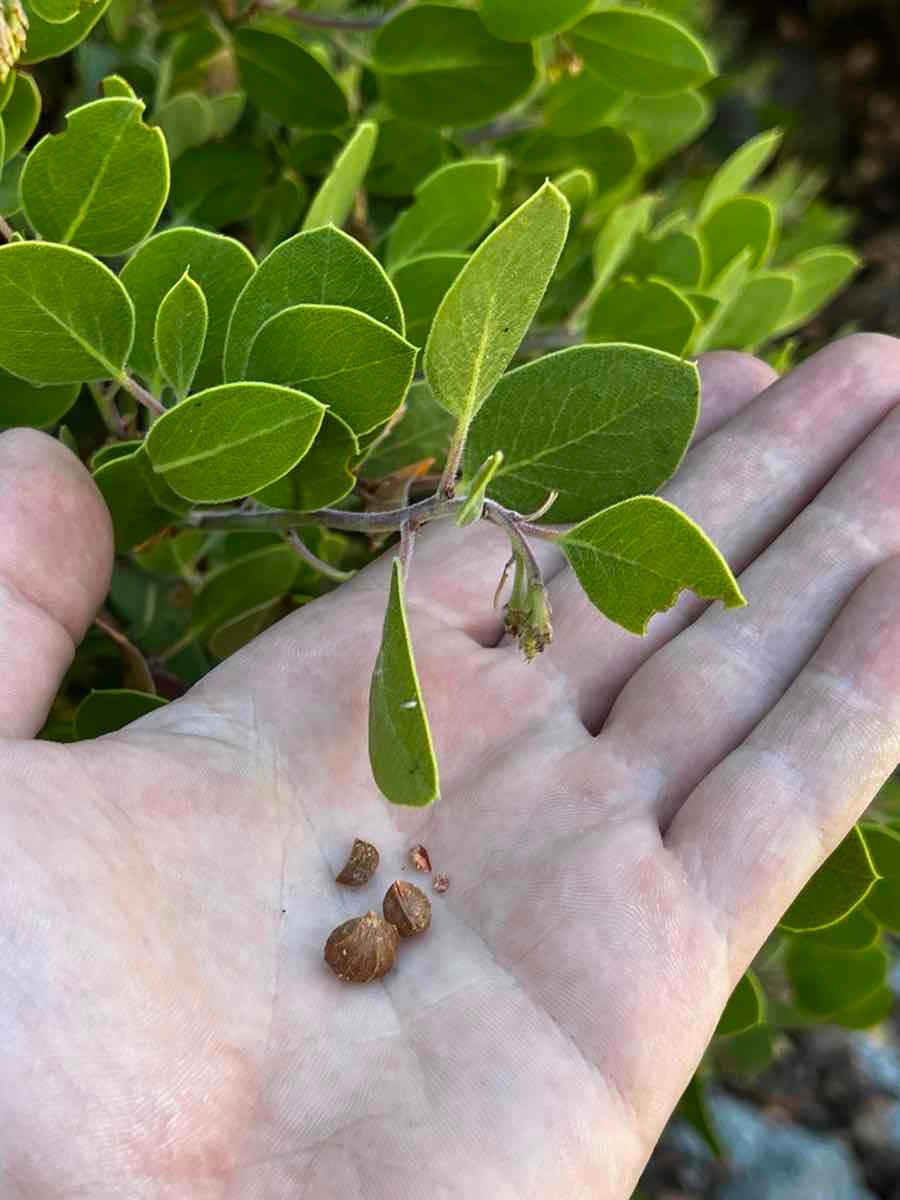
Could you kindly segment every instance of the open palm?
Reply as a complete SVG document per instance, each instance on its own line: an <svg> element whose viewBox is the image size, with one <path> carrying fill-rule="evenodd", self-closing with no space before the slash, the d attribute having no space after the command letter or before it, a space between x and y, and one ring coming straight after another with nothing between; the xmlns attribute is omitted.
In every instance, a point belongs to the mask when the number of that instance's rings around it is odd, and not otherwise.
<svg viewBox="0 0 900 1200"><path fill-rule="evenodd" d="M769 368L741 355L713 354L703 362L705 409L698 440L666 494L703 525L739 572L749 607L735 614L685 598L640 640L612 626L591 608L562 562L547 558L558 642L531 666L505 640L489 600L506 553L499 531L430 529L419 538L409 592L411 623L443 773L443 799L426 814L391 808L378 796L366 760L366 685L378 645L388 560L266 633L180 700L101 742L64 746L32 742L73 648L105 590L111 553L105 512L87 476L65 449L40 435L18 432L0 438L2 742L0 822L0 1195L142 1200L367 1200L454 1197L624 1200L700 1056L732 987L792 897L865 806L900 756L900 408L900 342L863 335L834 345L770 388ZM404 944L392 974L363 988L339 983L322 963L322 943L333 925L378 903L418 840L452 880L427 936ZM332 879L355 835L379 844L383 868L363 893L337 887Z"/></svg>

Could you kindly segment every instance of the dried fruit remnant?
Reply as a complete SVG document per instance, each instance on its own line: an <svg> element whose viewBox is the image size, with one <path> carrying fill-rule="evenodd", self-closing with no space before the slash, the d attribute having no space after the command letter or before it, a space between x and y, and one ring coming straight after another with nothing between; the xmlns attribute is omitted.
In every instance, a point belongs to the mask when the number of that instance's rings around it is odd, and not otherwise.
<svg viewBox="0 0 900 1200"><path fill-rule="evenodd" d="M399 880L393 883L384 897L383 910L385 919L396 927L401 937L409 937L425 931L429 927L431 920L431 905L429 899L419 888L405 881Z"/></svg>
<svg viewBox="0 0 900 1200"><path fill-rule="evenodd" d="M427 851L423 845L417 845L412 847L409 853L409 860L412 866L417 870L423 872L430 872L432 868L430 859Z"/></svg>
<svg viewBox="0 0 900 1200"><path fill-rule="evenodd" d="M384 976L393 968L399 935L395 926L371 910L366 916L353 918L339 925L330 935L325 945L324 956L326 962L338 978L345 981L364 983Z"/></svg>
<svg viewBox="0 0 900 1200"><path fill-rule="evenodd" d="M433 877L432 884L433 890L437 893L443 894L448 891L450 883L449 878L446 874L440 873L435 873Z"/></svg>
<svg viewBox="0 0 900 1200"><path fill-rule="evenodd" d="M337 882L344 885L354 887L362 886L369 882L377 869L379 862L379 853L376 847L372 844L357 838L354 842L346 863L336 878Z"/></svg>

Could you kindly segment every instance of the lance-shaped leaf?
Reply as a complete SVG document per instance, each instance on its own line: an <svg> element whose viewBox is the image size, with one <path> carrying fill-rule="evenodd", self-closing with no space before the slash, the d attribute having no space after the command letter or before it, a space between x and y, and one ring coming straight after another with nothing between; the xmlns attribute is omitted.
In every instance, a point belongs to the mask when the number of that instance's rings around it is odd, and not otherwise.
<svg viewBox="0 0 900 1200"><path fill-rule="evenodd" d="M381 645L372 678L369 702L369 755L375 781L385 797L392 803L420 807L430 805L439 795L438 770L427 716L416 669L405 608L403 572L399 559L395 559Z"/></svg>
<svg viewBox="0 0 900 1200"><path fill-rule="evenodd" d="M528 93L537 79L535 52L530 44L515 44L497 39L489 33L476 13L434 4L423 4L399 12L379 30L374 47L374 66L381 96L397 115L438 127L464 127L480 124L503 112Z"/></svg>
<svg viewBox="0 0 900 1200"><path fill-rule="evenodd" d="M269 20L257 25L240 27L234 33L235 50L243 85L251 101L282 124L317 130L338 129L349 121L349 110L345 94L328 68L301 43L288 23Z"/></svg>
<svg viewBox="0 0 900 1200"><path fill-rule="evenodd" d="M49 22L35 12L30 17L26 46L20 61L28 65L61 56L84 40L110 6L112 0L96 0L82 8L78 13L65 22Z"/></svg>
<svg viewBox="0 0 900 1200"><path fill-rule="evenodd" d="M742 251L750 250L750 267L755 268L763 264L770 254L775 238L775 210L769 201L757 196L736 196L718 206L707 218L701 227L701 234L707 254L707 275L710 280L714 280Z"/></svg>
<svg viewBox="0 0 900 1200"><path fill-rule="evenodd" d="M80 741L97 738L120 730L139 718L165 705L167 701L160 696L127 688L92 690L78 707L74 720L75 739Z"/></svg>
<svg viewBox="0 0 900 1200"><path fill-rule="evenodd" d="M404 331L403 311L395 289L377 260L353 238L332 226L298 234L276 248L262 263L237 300L231 318L225 355L225 378L235 380L244 378L252 343L261 328L270 318L291 307L307 304L331 305L357 309L402 335Z"/></svg>
<svg viewBox="0 0 900 1200"><path fill-rule="evenodd" d="M637 494L653 492L675 472L691 439L699 411L700 382L696 366L665 353L629 345L577 346L548 355L504 375L470 428L465 457L466 472L472 473L490 452L500 448L505 455L491 486L491 496L519 512L535 511L553 490L559 493L549 518L556 522L576 521Z"/></svg>
<svg viewBox="0 0 900 1200"><path fill-rule="evenodd" d="M861 259L845 246L820 246L801 255L790 263L786 269L794 280L795 286L791 301L783 314L776 332L782 334L800 327L844 288L860 268Z"/></svg>
<svg viewBox="0 0 900 1200"><path fill-rule="evenodd" d="M468 260L468 255L459 253L444 253L428 255L406 261L394 270L392 279L403 307L406 320L406 336L411 343L418 346L425 346L436 313L449 288Z"/></svg>
<svg viewBox="0 0 900 1200"><path fill-rule="evenodd" d="M180 495L193 502L216 503L251 495L288 472L307 453L322 423L325 408L312 397L295 390L263 383L237 383L223 385L194 395L160 417L152 427L145 444L154 469Z"/></svg>
<svg viewBox="0 0 900 1200"><path fill-rule="evenodd" d="M532 41L568 27L577 21L593 7L593 0L479 0L478 6L487 29L496 37L516 42Z"/></svg>
<svg viewBox="0 0 900 1200"><path fill-rule="evenodd" d="M158 233L138 249L122 270L121 279L134 304L136 321L134 346L129 359L130 365L148 380L154 377L157 367L154 340L156 316L164 298L188 269L192 279L202 290L208 306L208 330L195 382L198 387L212 386L222 381L222 361L228 324L237 298L256 269L253 258L243 245L234 239L192 228L177 228Z"/></svg>
<svg viewBox="0 0 900 1200"><path fill-rule="evenodd" d="M89 381L118 377L128 356L134 333L134 315L130 299L118 279L104 266L83 251L36 241L0 246L0 310L3 328L0 338L0 368L36 383L63 383Z"/></svg>
<svg viewBox="0 0 900 1200"><path fill-rule="evenodd" d="M729 609L747 603L725 560L703 532L683 512L656 496L638 496L615 505L581 523L560 538L560 544L589 599L606 616L634 634L644 634L651 616L672 606L684 588L705 599L721 599Z"/></svg>
<svg viewBox="0 0 900 1200"><path fill-rule="evenodd" d="M569 37L588 67L609 84L630 93L645 96L667 96L703 84L714 76L715 70L709 55L701 43L685 28L669 18L651 12L615 7L588 16L572 30Z"/></svg>
<svg viewBox="0 0 900 1200"><path fill-rule="evenodd" d="M143 103L121 97L97 100L69 113L65 131L44 137L29 156L20 183L24 211L31 225L44 239L77 246L96 254L115 255L131 249L154 229L169 191L169 167L165 140L160 130L148 128L142 121Z"/></svg>
<svg viewBox="0 0 900 1200"><path fill-rule="evenodd" d="M793 938L790 943L786 957L787 974L799 1004L809 1012L821 1017L829 1017L843 1009L859 1004L884 986L888 961L885 951L876 946L863 951L851 952L832 949L807 938Z"/></svg>
<svg viewBox="0 0 900 1200"><path fill-rule="evenodd" d="M360 124L341 152L313 199L303 223L303 230L309 230L328 225L342 226L352 211L355 198L368 169L378 136L378 127L373 121L367 121Z"/></svg>
<svg viewBox="0 0 900 1200"><path fill-rule="evenodd" d="M336 413L358 435L383 424L401 404L412 380L417 349L395 332L365 314L349 308L330 305L299 305L281 312L267 321L253 341L246 373L248 378L277 383L310 393Z"/></svg>
<svg viewBox="0 0 900 1200"><path fill-rule="evenodd" d="M22 72L16 72L12 77L13 83L11 92L3 110L2 116L5 132L4 161L8 162L24 147L37 125L41 112L41 96L37 86L31 76Z"/></svg>
<svg viewBox="0 0 900 1200"><path fill-rule="evenodd" d="M160 306L155 323L154 340L156 355L163 378L173 389L179 399L183 399L190 389L202 356L208 325L208 306L202 289L186 272L165 296Z"/></svg>
<svg viewBox="0 0 900 1200"><path fill-rule="evenodd" d="M611 123L628 131L637 145L644 167L652 166L693 142L710 123L713 113L712 106L704 94L686 90L676 95L664 97L634 96L627 98L622 106L614 110L610 118Z"/></svg>
<svg viewBox="0 0 900 1200"><path fill-rule="evenodd" d="M477 470L468 489L465 500L457 515L456 524L460 527L465 527L476 522L481 517L488 487L503 462L503 452L498 450L488 457Z"/></svg>
<svg viewBox="0 0 900 1200"><path fill-rule="evenodd" d="M745 287L728 306L705 345L706 349L737 348L753 351L763 342L773 335L792 298L796 286L793 276L788 273L763 272L748 281Z"/></svg>
<svg viewBox="0 0 900 1200"><path fill-rule="evenodd" d="M876 878L876 872L860 828L854 827L809 881L779 922L782 928L792 931L803 931L817 929L832 925L846 916L865 900Z"/></svg>
<svg viewBox="0 0 900 1200"><path fill-rule="evenodd" d="M56 424L74 404L81 387L76 383L53 386L36 386L0 370L0 426L43 428Z"/></svg>
<svg viewBox="0 0 900 1200"><path fill-rule="evenodd" d="M351 428L333 412L327 410L321 428L311 448L297 466L280 479L258 492L255 498L261 503L273 508L283 508L298 511L310 511L335 504L351 491L357 479L349 466L359 452L358 442Z"/></svg>
<svg viewBox="0 0 900 1200"><path fill-rule="evenodd" d="M676 355L684 353L695 331L698 321L696 312L684 296L664 280L651 278L640 282L629 279L623 279L599 295L589 313L586 334L590 342L629 342L666 351Z"/></svg>
<svg viewBox="0 0 900 1200"><path fill-rule="evenodd" d="M499 192L505 177L505 160L501 157L484 160L471 159L442 166L418 186L414 204L400 214L390 234L386 257L388 268L394 271L398 264L425 255L466 250L491 226L499 210Z"/></svg>
<svg viewBox="0 0 900 1200"><path fill-rule="evenodd" d="M698 209L698 219L703 220L720 204L745 190L766 167L779 148L783 135L782 129L774 128L755 136L738 148L719 168L713 176L704 193Z"/></svg>
<svg viewBox="0 0 900 1200"><path fill-rule="evenodd" d="M209 574L195 595L192 613L192 624L199 637L208 637L228 621L263 606L267 606L290 591L297 574L300 561L295 550L286 543L280 542L240 556Z"/></svg>
<svg viewBox="0 0 900 1200"><path fill-rule="evenodd" d="M517 350L536 313L557 264L568 234L570 211L564 196L548 182L494 231L480 246L449 288L433 322L424 357L425 372L436 399L458 418L460 428L467 426L487 398Z"/></svg>
<svg viewBox="0 0 900 1200"><path fill-rule="evenodd" d="M154 473L145 445L141 443L135 448L133 444L124 447L125 452L112 457L106 456L96 461L93 478L109 509L112 520L117 552L124 553L143 543L162 530L176 523L188 510L188 503L170 488L163 477Z"/></svg>
<svg viewBox="0 0 900 1200"><path fill-rule="evenodd" d="M721 1036L731 1036L745 1031L760 1023L764 1012L764 996L758 980L752 971L748 971L740 980L732 993L716 1028L716 1035Z"/></svg>

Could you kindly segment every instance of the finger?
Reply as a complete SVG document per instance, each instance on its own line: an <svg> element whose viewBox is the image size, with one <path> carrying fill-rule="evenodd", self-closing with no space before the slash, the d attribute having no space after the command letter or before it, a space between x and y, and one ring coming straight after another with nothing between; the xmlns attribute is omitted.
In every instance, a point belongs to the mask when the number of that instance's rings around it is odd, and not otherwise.
<svg viewBox="0 0 900 1200"><path fill-rule="evenodd" d="M86 469L60 442L33 430L17 429L0 435L0 573L0 737L31 737L40 729L74 652L108 589L113 557L111 524L107 510Z"/></svg>
<svg viewBox="0 0 900 1200"><path fill-rule="evenodd" d="M410 580L410 600L425 605L454 627L462 629L482 645L495 646L503 635L503 617L492 608L491 599L511 550L504 532L486 523L460 530L447 521L424 530L418 537L415 567ZM700 362L703 403L694 442L700 441L725 423L755 395L778 376L769 366L749 355L725 351L704 355ZM548 581L564 567L564 558L555 546L537 541L532 545Z"/></svg>
<svg viewBox="0 0 900 1200"><path fill-rule="evenodd" d="M689 453L682 468L661 494L685 511L715 541L734 570L742 571L793 519L900 398L900 341L880 335L855 335L830 346L769 388ZM672 610L655 618L645 638L630 634L609 622L589 603L572 571L565 571L551 589L557 640L553 648L554 664L567 675L587 727L598 731L622 687L643 662L698 616L706 605L687 594Z"/></svg>
<svg viewBox="0 0 900 1200"><path fill-rule="evenodd" d="M900 552L900 404L840 469L821 494L739 578L749 606L736 614L715 606L654 656L631 678L618 700L599 740L622 746L640 728L640 761L665 780L657 815L664 828L686 794L743 739L788 688L855 589L879 563Z"/></svg>
<svg viewBox="0 0 900 1200"><path fill-rule="evenodd" d="M669 849L680 859L692 885L706 898L729 942L738 969L748 961L803 885L848 831L900 759L900 557L883 562L856 591L813 658L765 719L694 791L677 814L665 838Z"/></svg>

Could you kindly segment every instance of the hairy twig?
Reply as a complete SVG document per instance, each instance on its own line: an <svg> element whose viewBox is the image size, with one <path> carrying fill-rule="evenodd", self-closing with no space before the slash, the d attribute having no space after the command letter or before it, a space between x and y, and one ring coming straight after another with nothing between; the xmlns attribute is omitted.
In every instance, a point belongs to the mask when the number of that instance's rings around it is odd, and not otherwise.
<svg viewBox="0 0 900 1200"><path fill-rule="evenodd" d="M116 382L127 391L141 404L156 415L163 415L167 411L160 401L150 392L144 388L132 377L124 372L121 376L117 377Z"/></svg>

